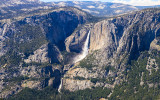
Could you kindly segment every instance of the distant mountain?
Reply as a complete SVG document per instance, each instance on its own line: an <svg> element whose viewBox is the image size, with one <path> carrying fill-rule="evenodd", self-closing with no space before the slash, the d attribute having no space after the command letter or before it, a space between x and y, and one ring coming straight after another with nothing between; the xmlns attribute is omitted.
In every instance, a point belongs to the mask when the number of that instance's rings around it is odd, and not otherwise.
<svg viewBox="0 0 160 100"><path fill-rule="evenodd" d="M76 7L92 14L92 15L99 16L112 16L122 14L133 11L138 10L138 8L133 6L119 3L102 2L99 1L63 1L59 2L53 2L53 5L58 6L71 6Z"/></svg>
<svg viewBox="0 0 160 100"><path fill-rule="evenodd" d="M160 5L155 5L157 6L135 6L139 9L143 9L150 8L155 8L160 7Z"/></svg>
<svg viewBox="0 0 160 100"><path fill-rule="evenodd" d="M38 0L1 0L0 3L0 7L13 6L17 4L25 4L36 3L40 3L40 1Z"/></svg>

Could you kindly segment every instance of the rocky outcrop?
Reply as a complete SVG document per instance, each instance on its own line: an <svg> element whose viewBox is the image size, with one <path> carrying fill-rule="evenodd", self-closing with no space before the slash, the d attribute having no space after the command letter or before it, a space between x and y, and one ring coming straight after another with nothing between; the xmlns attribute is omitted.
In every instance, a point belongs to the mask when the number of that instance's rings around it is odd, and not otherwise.
<svg viewBox="0 0 160 100"><path fill-rule="evenodd" d="M48 56L51 60L50 59L51 63L61 63L63 61L63 57L59 49L56 45L50 44L48 44Z"/></svg>
<svg viewBox="0 0 160 100"><path fill-rule="evenodd" d="M28 59L25 59L24 62L28 63L35 62L39 63L43 63L47 62L48 63L49 62L48 53L48 44L45 44L41 46L38 50L34 51L34 54L29 56Z"/></svg>
<svg viewBox="0 0 160 100"><path fill-rule="evenodd" d="M155 59L149 57L147 63L146 69L149 71L149 75L153 74L152 73L152 71L153 69L157 71L159 69Z"/></svg>
<svg viewBox="0 0 160 100"><path fill-rule="evenodd" d="M93 85L94 84L89 81L91 80L81 80L67 79L63 79L63 88L71 91L82 90L89 88L91 88Z"/></svg>
<svg viewBox="0 0 160 100"><path fill-rule="evenodd" d="M85 68L72 68L74 69L71 68L65 75L64 77L68 77L73 78L79 76L77 77L82 77L86 79L95 78L101 78L105 77L105 73L106 75L105 70L95 69L94 71L92 70L88 70Z"/></svg>
<svg viewBox="0 0 160 100"><path fill-rule="evenodd" d="M151 42L150 46L150 50L156 50L160 51L160 46L158 45L160 41L158 40L160 39L155 39Z"/></svg>
<svg viewBox="0 0 160 100"><path fill-rule="evenodd" d="M41 70L42 69L38 68L35 64L35 67L33 64L32 66L24 67L26 68L21 68L20 71L20 73L21 71L20 76L26 76L36 78L40 78L39 72L40 74Z"/></svg>
<svg viewBox="0 0 160 100"><path fill-rule="evenodd" d="M21 91L23 89L18 85L14 85L16 86L12 86L11 88L4 90L3 91L2 93L1 91L0 98L6 98L15 94Z"/></svg>
<svg viewBox="0 0 160 100"><path fill-rule="evenodd" d="M35 89L39 87L41 87L41 82L37 81L25 81L20 85L24 88L29 87L27 88Z"/></svg>
<svg viewBox="0 0 160 100"><path fill-rule="evenodd" d="M2 56L6 53L7 49L5 46L6 32L10 29L8 28L10 25L10 23L6 23L6 24L1 25L0 32L0 41L1 39L0 44L0 50L1 48L0 53L0 58Z"/></svg>

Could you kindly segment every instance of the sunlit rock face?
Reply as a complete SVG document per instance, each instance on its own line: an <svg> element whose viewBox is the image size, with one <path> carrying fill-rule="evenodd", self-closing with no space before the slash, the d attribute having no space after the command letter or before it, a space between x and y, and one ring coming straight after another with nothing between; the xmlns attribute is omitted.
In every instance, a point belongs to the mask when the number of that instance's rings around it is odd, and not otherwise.
<svg viewBox="0 0 160 100"><path fill-rule="evenodd" d="M90 34L89 53L87 57L80 61L80 64L74 66L77 66L66 73L66 77L68 78L68 75L72 80L72 78L77 77L83 77L85 81L89 78L90 78L88 74L91 71L92 73L93 71L96 77L94 78L100 78L96 75L98 72L99 76L102 76L106 78L110 77L114 77L115 80L113 85L110 84L109 86L114 87L115 84L119 84L123 79L117 77L122 76L122 72L126 69L127 64L129 64L132 60L136 60L141 54L141 52L153 50L158 50L159 52L159 45L157 44L159 40L160 32L160 19L159 15L160 11L157 9L148 9L126 15L115 18L112 18L101 21L93 24L85 25L80 29L78 30L69 37L66 40L66 47L69 52L78 50L74 47L80 48L79 47L83 48L83 44L85 43L83 37L88 37L82 34L88 34L88 31L90 31ZM107 71L103 69L107 66L110 66L116 70L111 70ZM71 87L66 84L63 85L68 89L75 90L79 90L76 88L68 88ZM78 85L74 81L73 86ZM106 84L101 85L102 86L108 86ZM84 71L86 67L88 71ZM79 68L80 67L83 69L79 70ZM84 76L81 73L84 72ZM87 74L88 76L88 77L85 77ZM102 72L105 71L107 72Z"/></svg>
<svg viewBox="0 0 160 100"><path fill-rule="evenodd" d="M156 13L152 12L152 10L143 10L145 11L140 11L135 13L119 17L105 20L98 22L93 25L92 24L88 25L84 25L81 29L76 31L76 32L66 39L66 49L69 51L76 51L76 48L73 47L75 46L83 48L82 44L84 44L84 36L86 36L82 34L87 34L88 31L90 31L90 36L89 51L102 50L100 51L104 53L106 59L111 58L118 57L126 53L129 53L130 57L130 59L134 59L134 55L139 53L140 51L149 50L151 42L158 36L159 36L159 28L160 28L158 20L158 12Z"/></svg>

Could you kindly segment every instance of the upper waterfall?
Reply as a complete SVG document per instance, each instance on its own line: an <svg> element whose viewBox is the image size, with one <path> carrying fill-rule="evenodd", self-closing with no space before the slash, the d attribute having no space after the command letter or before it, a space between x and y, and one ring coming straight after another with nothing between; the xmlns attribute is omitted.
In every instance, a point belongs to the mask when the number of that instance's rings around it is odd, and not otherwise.
<svg viewBox="0 0 160 100"><path fill-rule="evenodd" d="M88 54L89 40L90 35L90 31L89 31L85 42L82 49L82 52L74 58L74 63L76 63L80 61L85 58Z"/></svg>

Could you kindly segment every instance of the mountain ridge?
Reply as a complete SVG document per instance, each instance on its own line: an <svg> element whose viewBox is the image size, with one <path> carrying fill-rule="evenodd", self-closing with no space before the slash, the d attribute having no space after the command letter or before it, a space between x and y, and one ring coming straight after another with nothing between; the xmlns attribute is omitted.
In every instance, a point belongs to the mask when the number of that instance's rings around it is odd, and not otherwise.
<svg viewBox="0 0 160 100"><path fill-rule="evenodd" d="M2 17L1 19L10 19L10 21L2 22L0 20L0 55L0 98L14 99L19 100L23 98L28 99L36 99L40 98L45 99L65 99L87 99L89 100L105 98L111 100L124 99L128 98L132 100L141 98L145 100L148 98L152 99L160 97L160 83L159 79L160 75L160 58L159 54L160 46L160 8L150 8L139 11L135 11L131 13L119 15L114 17L105 18L96 17L80 9L73 7L55 7L45 4L39 4L38 6L43 6L41 10L39 8L36 10L28 11L28 13L15 16ZM89 53L85 58L78 62L73 62L77 56L81 54L85 43L88 52L89 49ZM44 9L45 6L52 7ZM62 93L58 93L59 90Z"/></svg>
<svg viewBox="0 0 160 100"><path fill-rule="evenodd" d="M79 8L85 11L90 13L95 16L99 16L104 17L114 16L120 14L124 14L124 13L138 10L139 9L133 6L119 3L104 2L98 1L61 1L59 2L53 2L53 5L61 7L62 6L71 6Z"/></svg>

